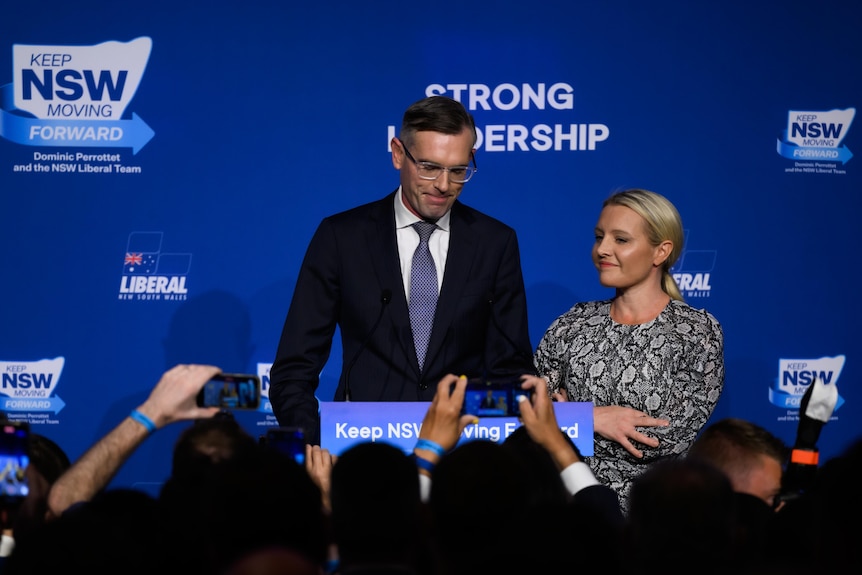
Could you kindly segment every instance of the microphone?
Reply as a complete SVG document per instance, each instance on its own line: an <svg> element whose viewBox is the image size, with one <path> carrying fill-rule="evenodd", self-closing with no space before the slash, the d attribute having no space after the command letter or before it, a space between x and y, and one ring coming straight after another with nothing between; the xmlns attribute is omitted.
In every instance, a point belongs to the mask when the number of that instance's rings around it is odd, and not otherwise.
<svg viewBox="0 0 862 575"><path fill-rule="evenodd" d="M521 359L526 360L530 367L528 372L536 376L536 370L533 363L533 359L532 355L526 355L523 351L507 333L502 329L497 320L494 310L495 299L493 292L489 290L486 294L486 298L490 309L490 313L493 325L496 331L502 336L515 352L517 357Z"/></svg>
<svg viewBox="0 0 862 575"><path fill-rule="evenodd" d="M380 310L375 322L364 340L359 347L344 371L344 380L343 401L347 402L351 401L351 393L349 384L349 380L351 371L354 366L380 324L384 312L388 303L391 301L392 293L390 289L382 289L380 299L381 305Z"/></svg>

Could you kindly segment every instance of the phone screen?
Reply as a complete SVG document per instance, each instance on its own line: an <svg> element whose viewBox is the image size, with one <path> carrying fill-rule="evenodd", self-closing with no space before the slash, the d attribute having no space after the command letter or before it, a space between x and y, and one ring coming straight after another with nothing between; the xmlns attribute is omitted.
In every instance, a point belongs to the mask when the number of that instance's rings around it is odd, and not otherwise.
<svg viewBox="0 0 862 575"><path fill-rule="evenodd" d="M297 427L280 427L268 429L266 433L266 444L271 447L293 458L300 464L304 464L305 460L305 442L303 430Z"/></svg>
<svg viewBox="0 0 862 575"><path fill-rule="evenodd" d="M1 432L0 437L0 495L5 499L23 499L30 492L25 472L29 462L29 425L25 422L11 422L7 421L0 423Z"/></svg>
<svg viewBox="0 0 862 575"><path fill-rule="evenodd" d="M254 374L218 374L205 384L199 393L197 399L197 405L203 407L217 407L232 410L255 410L260 407L261 393L261 385L260 378Z"/></svg>
<svg viewBox="0 0 862 575"><path fill-rule="evenodd" d="M521 389L521 380L489 380L478 378L468 380L462 412L481 417L519 417L520 413L518 397L522 395L529 395L528 391Z"/></svg>

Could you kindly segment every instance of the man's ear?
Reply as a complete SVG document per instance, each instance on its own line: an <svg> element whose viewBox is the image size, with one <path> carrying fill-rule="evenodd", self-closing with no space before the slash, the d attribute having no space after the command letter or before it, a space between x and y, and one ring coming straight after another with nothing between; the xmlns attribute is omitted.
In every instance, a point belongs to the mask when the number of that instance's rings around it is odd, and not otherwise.
<svg viewBox="0 0 862 575"><path fill-rule="evenodd" d="M396 169L400 170L402 168L405 158L404 152L400 141L397 137L393 137L390 143L392 158L393 165Z"/></svg>

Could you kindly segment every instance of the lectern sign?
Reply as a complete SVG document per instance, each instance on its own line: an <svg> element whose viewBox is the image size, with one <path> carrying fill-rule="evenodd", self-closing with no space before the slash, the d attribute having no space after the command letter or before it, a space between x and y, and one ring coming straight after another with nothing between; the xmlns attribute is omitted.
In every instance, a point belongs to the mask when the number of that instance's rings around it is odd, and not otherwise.
<svg viewBox="0 0 862 575"><path fill-rule="evenodd" d="M408 452L412 451L421 428L421 424L429 406L430 402L320 402L321 446L337 454L355 444L370 441L381 441L401 447ZM570 437L583 456L593 455L593 433L592 402L562 402L553 404L560 428ZM517 417L489 417L480 419L478 424L468 426L462 434L460 442L483 439L501 442L521 424Z"/></svg>

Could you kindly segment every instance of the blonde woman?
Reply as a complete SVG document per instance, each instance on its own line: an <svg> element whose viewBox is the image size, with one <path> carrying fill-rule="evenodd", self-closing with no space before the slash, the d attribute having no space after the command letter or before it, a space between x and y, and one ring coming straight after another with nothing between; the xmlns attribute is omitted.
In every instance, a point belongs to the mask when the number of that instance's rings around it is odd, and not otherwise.
<svg viewBox="0 0 862 575"><path fill-rule="evenodd" d="M596 226L592 257L602 285L616 289L613 299L578 303L550 325L537 348L534 359L538 372L549 381L549 391L556 401L592 401L595 438L594 456L585 458L598 479L618 492L624 512L628 510L628 493L633 479L650 463L664 458L684 456L714 409L724 385L723 332L717 320L708 312L687 305L669 271L682 251L684 230L676 207L662 195L647 190L631 189L613 194L604 203Z"/></svg>

